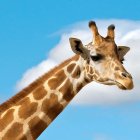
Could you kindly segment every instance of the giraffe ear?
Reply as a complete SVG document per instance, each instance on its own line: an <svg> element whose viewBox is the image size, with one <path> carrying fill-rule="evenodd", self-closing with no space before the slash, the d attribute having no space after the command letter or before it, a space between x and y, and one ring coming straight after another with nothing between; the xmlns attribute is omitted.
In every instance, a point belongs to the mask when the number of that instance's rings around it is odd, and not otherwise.
<svg viewBox="0 0 140 140"><path fill-rule="evenodd" d="M69 41L73 52L79 55L81 55L81 57L85 58L83 59L88 59L89 57L89 50L84 47L80 39L74 38L69 38Z"/></svg>
<svg viewBox="0 0 140 140"><path fill-rule="evenodd" d="M121 61L125 58L124 57L126 54L130 49L129 47L125 46L118 46L118 51L119 57Z"/></svg>

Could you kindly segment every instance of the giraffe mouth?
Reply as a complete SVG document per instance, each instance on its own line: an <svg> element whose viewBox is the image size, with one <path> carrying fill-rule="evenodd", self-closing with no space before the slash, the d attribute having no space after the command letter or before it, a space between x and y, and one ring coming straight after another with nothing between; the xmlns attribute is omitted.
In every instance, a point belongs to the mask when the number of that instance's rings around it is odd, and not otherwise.
<svg viewBox="0 0 140 140"><path fill-rule="evenodd" d="M118 88L123 90L127 90L128 88L119 82L115 80L110 80L112 79L108 80L107 82L101 82L97 81L100 83L107 85L117 85Z"/></svg>
<svg viewBox="0 0 140 140"><path fill-rule="evenodd" d="M116 81L115 80L116 85L121 89L123 90L127 90L127 88L123 85L120 83Z"/></svg>
<svg viewBox="0 0 140 140"><path fill-rule="evenodd" d="M127 87L122 84L119 82L115 80L109 80L113 83L109 85L116 85L119 89L126 90L127 90Z"/></svg>

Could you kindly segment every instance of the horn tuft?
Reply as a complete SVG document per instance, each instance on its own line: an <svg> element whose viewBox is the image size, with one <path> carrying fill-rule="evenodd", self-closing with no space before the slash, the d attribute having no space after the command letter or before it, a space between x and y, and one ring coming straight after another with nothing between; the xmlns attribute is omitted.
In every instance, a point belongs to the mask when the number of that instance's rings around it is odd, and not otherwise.
<svg viewBox="0 0 140 140"><path fill-rule="evenodd" d="M94 21L90 21L89 23L89 27L94 26L96 26L96 23Z"/></svg>
<svg viewBox="0 0 140 140"><path fill-rule="evenodd" d="M111 24L108 28L108 30L114 30L115 29L115 25Z"/></svg>
<svg viewBox="0 0 140 140"><path fill-rule="evenodd" d="M115 30L115 26L112 24L109 26L108 27L107 37L112 38L110 39L114 39L115 35L114 28Z"/></svg>

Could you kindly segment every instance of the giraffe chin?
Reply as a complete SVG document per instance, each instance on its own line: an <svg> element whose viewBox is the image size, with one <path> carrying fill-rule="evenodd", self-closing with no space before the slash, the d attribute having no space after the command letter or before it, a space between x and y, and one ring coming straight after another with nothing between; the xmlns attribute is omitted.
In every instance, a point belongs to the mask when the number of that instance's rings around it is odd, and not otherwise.
<svg viewBox="0 0 140 140"><path fill-rule="evenodd" d="M117 82L116 81L116 85L117 85L119 89L126 90L127 90L127 88L121 84Z"/></svg>
<svg viewBox="0 0 140 140"><path fill-rule="evenodd" d="M121 82L115 81L110 79L110 80L103 82L99 82L99 81L97 82L105 85L116 85L119 89L124 90L130 90L134 87L133 86L127 87L120 83Z"/></svg>
<svg viewBox="0 0 140 140"><path fill-rule="evenodd" d="M119 86L117 87L123 90L132 90L134 88L133 81L132 83L131 79L129 83L124 83L124 84L120 82L116 81L115 81L117 86Z"/></svg>
<svg viewBox="0 0 140 140"><path fill-rule="evenodd" d="M116 81L111 80L107 82L98 82L105 85L117 85L118 88L122 90L127 90L127 88L123 85L120 83Z"/></svg>

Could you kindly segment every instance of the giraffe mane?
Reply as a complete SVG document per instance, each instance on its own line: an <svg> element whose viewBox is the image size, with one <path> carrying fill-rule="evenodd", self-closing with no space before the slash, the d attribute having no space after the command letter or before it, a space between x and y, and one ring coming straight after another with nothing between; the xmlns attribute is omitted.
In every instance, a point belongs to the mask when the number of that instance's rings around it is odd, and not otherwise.
<svg viewBox="0 0 140 140"><path fill-rule="evenodd" d="M18 103L16 102L21 100L26 96L32 92L35 88L36 87L37 87L47 79L53 75L53 74L66 65L72 60L78 60L79 56L80 55L77 55L73 56L73 57L66 60L57 66L51 69L46 73L41 76L29 85L15 95L6 101L4 103L0 104L0 114L8 108L10 108L12 105Z"/></svg>

